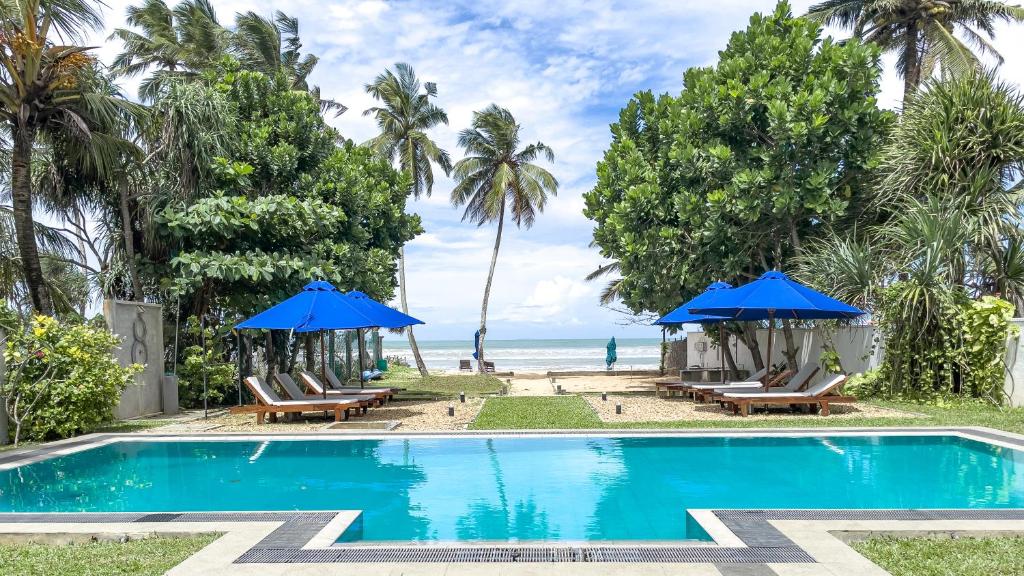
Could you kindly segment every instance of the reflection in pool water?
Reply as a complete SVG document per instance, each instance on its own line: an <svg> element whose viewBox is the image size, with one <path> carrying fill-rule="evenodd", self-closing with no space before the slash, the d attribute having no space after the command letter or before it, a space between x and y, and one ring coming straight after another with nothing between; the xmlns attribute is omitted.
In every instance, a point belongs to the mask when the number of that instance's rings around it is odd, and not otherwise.
<svg viewBox="0 0 1024 576"><path fill-rule="evenodd" d="M726 438L646 437L524 437L307 441L121 442L0 472L0 511L35 512L43 511L364 510L361 525L346 535L347 539L407 541L537 541L673 540L703 535L686 533L686 510L694 508L967 508L1024 507L1024 453L955 437L832 437L799 438L769 437Z"/></svg>

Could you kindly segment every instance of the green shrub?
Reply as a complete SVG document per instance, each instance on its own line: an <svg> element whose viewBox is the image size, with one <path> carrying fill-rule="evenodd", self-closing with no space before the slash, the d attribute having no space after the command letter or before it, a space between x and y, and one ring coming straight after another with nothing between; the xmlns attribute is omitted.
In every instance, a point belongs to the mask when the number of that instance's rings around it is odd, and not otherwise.
<svg viewBox="0 0 1024 576"><path fill-rule="evenodd" d="M985 399L996 404L1003 403L1004 361L1007 339L1017 331L1010 323L1014 310L1012 303L989 295L973 301L962 288L949 289L931 286L925 290L910 282L897 282L883 290L878 312L880 329L885 348L885 355L875 387L875 395L899 399L938 401L960 396Z"/></svg>
<svg viewBox="0 0 1024 576"><path fill-rule="evenodd" d="M966 392L975 397L987 398L1000 402L1003 398L1003 388L1005 376L1005 367L1004 360L1008 338L1018 333L1018 328L1010 323L1014 313L1014 306L1010 302L991 296L985 296L963 308L959 319L964 329L964 354L966 362L962 385Z"/></svg>
<svg viewBox="0 0 1024 576"><path fill-rule="evenodd" d="M223 338L219 337L214 328L207 326L201 332L199 324L195 317L190 317L186 324L186 332L195 344L184 348L183 361L178 370L179 384L179 402L183 407L192 408L201 407L203 403L204 371L209 405L223 405L226 399L237 393L237 372L234 364L222 361L225 356L222 350ZM201 345L205 341L205 350Z"/></svg>
<svg viewBox="0 0 1024 576"><path fill-rule="evenodd" d="M50 440L90 432L113 419L113 413L122 392L134 375L143 368L137 365L122 368L112 354L113 349L120 344L119 339L106 329L80 324L64 324L51 317L37 315L28 326L10 331L4 353L8 368L8 379L4 388L8 410L15 425L16 439Z"/></svg>
<svg viewBox="0 0 1024 576"><path fill-rule="evenodd" d="M860 399L865 399L875 397L884 396L886 392L883 387L883 381L880 377L880 370L876 368L863 373L851 376L843 387L843 391Z"/></svg>

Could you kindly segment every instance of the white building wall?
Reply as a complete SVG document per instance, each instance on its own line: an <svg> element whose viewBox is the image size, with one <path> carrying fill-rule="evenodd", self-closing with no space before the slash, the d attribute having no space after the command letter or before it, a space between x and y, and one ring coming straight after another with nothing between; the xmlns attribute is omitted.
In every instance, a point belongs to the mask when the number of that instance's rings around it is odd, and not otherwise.
<svg viewBox="0 0 1024 576"><path fill-rule="evenodd" d="M1009 338L1007 344L1006 367L1006 377L1004 383L1004 390L1011 406L1024 406L1024 338L1019 334L1018 336ZM1010 321L1024 333L1024 318L1015 318Z"/></svg>
<svg viewBox="0 0 1024 576"><path fill-rule="evenodd" d="M818 363L829 339L839 355L844 371L850 374L861 373L878 366L882 358L882 347L875 344L875 327L871 325L853 325L826 331L820 327L807 329L799 328L792 330L801 365L810 362ZM709 326L710 333L696 331L687 333L687 359L691 367L720 368L717 329ZM751 353L736 337L730 337L729 344L738 368L752 372L756 371ZM785 363L784 338L780 329L775 331L771 363L779 365ZM761 329L756 332L762 355L767 349L768 329ZM1022 352L1022 371L1024 371L1024 352Z"/></svg>

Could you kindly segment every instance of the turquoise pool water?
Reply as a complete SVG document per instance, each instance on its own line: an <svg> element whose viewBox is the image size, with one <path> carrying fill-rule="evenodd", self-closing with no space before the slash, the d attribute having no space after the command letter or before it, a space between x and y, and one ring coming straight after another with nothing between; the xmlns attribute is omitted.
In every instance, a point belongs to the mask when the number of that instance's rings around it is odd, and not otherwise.
<svg viewBox="0 0 1024 576"><path fill-rule="evenodd" d="M362 523L345 535L345 539L368 541L538 541L671 540L704 536L686 528L687 508L1024 508L1024 452L954 437L749 437L745 438L555 437L522 437L314 441L276 441L121 442L0 472L0 511L30 512L81 511L330 510L363 509Z"/></svg>

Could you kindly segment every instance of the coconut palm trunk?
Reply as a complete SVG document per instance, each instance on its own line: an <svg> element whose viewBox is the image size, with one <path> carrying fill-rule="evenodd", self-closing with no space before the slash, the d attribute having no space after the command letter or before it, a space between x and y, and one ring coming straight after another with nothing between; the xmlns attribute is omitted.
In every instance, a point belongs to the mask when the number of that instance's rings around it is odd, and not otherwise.
<svg viewBox="0 0 1024 576"><path fill-rule="evenodd" d="M122 232L126 263L132 285L133 299L137 301L143 301L142 285L135 261L134 238L129 200L129 183L126 176L122 176L118 184L119 204L122 222Z"/></svg>
<svg viewBox="0 0 1024 576"><path fill-rule="evenodd" d="M403 313L408 314L405 266L405 262L404 245L399 250L399 287L401 308ZM416 366L421 376L428 376L428 371L423 360L414 335L412 325L405 328Z"/></svg>
<svg viewBox="0 0 1024 576"><path fill-rule="evenodd" d="M908 98L917 90L921 82L921 57L919 43L919 34L915 24L908 24L905 33L905 42L903 59L905 68L904 73L904 96L903 101L907 102Z"/></svg>
<svg viewBox="0 0 1024 576"><path fill-rule="evenodd" d="M502 236L504 216L504 202L502 201L499 210L497 222L497 229L494 247L489 272L485 286L481 312L480 335L478 349L478 369L481 374L486 373L485 364L485 354L486 320L490 293Z"/></svg>
<svg viewBox="0 0 1024 576"><path fill-rule="evenodd" d="M22 125L16 125L13 132L12 169L12 207L19 253L24 272L24 276L32 307L41 314L52 315L52 299L44 278L34 231L34 222L32 202L32 182L31 163L35 134L33 128Z"/></svg>

